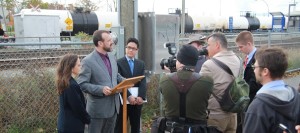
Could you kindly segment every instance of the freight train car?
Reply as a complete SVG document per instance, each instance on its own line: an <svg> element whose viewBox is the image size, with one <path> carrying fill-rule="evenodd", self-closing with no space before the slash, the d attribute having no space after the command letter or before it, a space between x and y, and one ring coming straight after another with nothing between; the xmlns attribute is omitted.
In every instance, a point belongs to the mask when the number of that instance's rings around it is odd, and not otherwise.
<svg viewBox="0 0 300 133"><path fill-rule="evenodd" d="M222 19L219 17L207 16L193 15L195 16L191 16L193 23L193 29L191 30L196 31L213 31L217 30L222 29L222 27L224 24L220 21L218 21ZM188 23L185 24L188 25Z"/></svg>
<svg viewBox="0 0 300 133"><path fill-rule="evenodd" d="M268 30L275 31L285 31L287 28L287 21L286 17L282 16L281 17L275 16L251 16L248 13L244 16L233 16L225 17L221 16L217 17L207 16L202 16L198 15L190 16L193 21L192 23L186 23L186 26L191 27L193 27L191 31L186 29L186 32L209 32L213 31L234 32L239 32L243 30L254 31L264 31Z"/></svg>
<svg viewBox="0 0 300 133"><path fill-rule="evenodd" d="M257 17L260 23L260 26L258 30L264 31L265 30L271 30L272 28L272 16L259 16Z"/></svg>
<svg viewBox="0 0 300 133"><path fill-rule="evenodd" d="M94 31L98 29L103 30L110 30L112 26L113 27L116 27L120 25L118 20L118 16L117 12L101 12L97 11L93 12L82 12L76 11L72 12L67 10L48 10L44 9L36 10L28 9L24 9L19 13L14 15L14 17L18 19L19 21L15 21L15 28L19 28L20 26L25 27L29 27L33 29L37 27L37 25L24 25L20 24L20 21L24 19L25 17L32 16L40 17L43 16L58 16L59 20L59 26L58 24L59 30L59 32L61 36L68 36L72 35L73 36L79 32L83 32L92 35ZM42 27L47 28L45 24L44 26ZM44 24L39 24L42 25Z"/></svg>
<svg viewBox="0 0 300 133"><path fill-rule="evenodd" d="M16 37L23 37L26 35L19 35L23 33L24 27L28 27L25 29L32 29L27 33L31 33L37 30L45 30L42 28L47 28L47 25L37 22L31 25L29 24L23 25L25 24L19 23L27 17L32 16L58 16L58 26L59 30L54 32L58 32L60 36L73 36L79 32L83 32L92 35L94 31L98 29L105 30L109 30L113 27L117 27L120 26L117 12L98 12L100 11L90 12L73 11L63 10L47 10L43 9L37 10L28 9L24 9L19 13L14 15L16 21L15 22ZM282 19L286 17L279 17L274 15L267 17L261 17L251 16L248 12L243 16L234 16L230 17L218 16L217 17L211 16L204 16L198 15L190 16L186 13L185 30L186 33L201 32L221 31L226 32L238 32L242 30L257 31L269 30L276 31L282 31L286 29L287 25L287 19ZM281 30L277 30L279 26ZM37 27L43 27L40 29ZM54 34L57 35L57 33Z"/></svg>

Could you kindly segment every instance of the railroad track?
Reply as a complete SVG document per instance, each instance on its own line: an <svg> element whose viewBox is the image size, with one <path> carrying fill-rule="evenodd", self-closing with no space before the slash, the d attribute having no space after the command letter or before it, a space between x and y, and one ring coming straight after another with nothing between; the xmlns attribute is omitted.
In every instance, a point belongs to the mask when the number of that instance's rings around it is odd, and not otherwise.
<svg viewBox="0 0 300 133"><path fill-rule="evenodd" d="M27 58L9 59L0 59L0 70L20 69L36 68L51 67L57 65L60 59L60 56L56 56L58 57L39 57ZM81 59L85 57L87 55L79 55L80 60Z"/></svg>
<svg viewBox="0 0 300 133"><path fill-rule="evenodd" d="M29 68L33 68L50 67L56 65L59 61L60 57L68 53L72 53L75 54L80 55L80 58L82 58L93 51L93 48L85 49L81 48L83 49L76 48L78 49L70 48L64 48L62 49L40 49L36 50L36 49L32 50L28 50L8 51L0 51L0 70L19 69Z"/></svg>
<svg viewBox="0 0 300 133"><path fill-rule="evenodd" d="M6 49L3 49L0 53L0 70L19 69L38 68L55 66L59 61L59 58L64 55L68 53L73 53L79 55L82 59L86 55L93 51L93 48L86 49L80 48L82 49L76 48L65 48L63 49L50 49L30 50L9 51L2 51ZM289 71L288 70L284 77L292 77L295 75L300 75L300 70L296 69L294 70ZM283 44L281 45L277 44L271 46L292 47L300 47L300 43L299 45L295 44L291 44L287 43L289 44ZM237 46L232 46L234 47L229 47L229 49L234 51L238 51Z"/></svg>
<svg viewBox="0 0 300 133"><path fill-rule="evenodd" d="M6 60L5 59L9 60L12 59L12 60L17 59L22 59L33 58L40 57L38 58L47 57L55 57L64 55L68 53L71 53L79 55L86 55L93 51L93 48L87 49L73 49L67 48L69 49L49 49L31 50L27 50L9 51L0 51L0 59Z"/></svg>

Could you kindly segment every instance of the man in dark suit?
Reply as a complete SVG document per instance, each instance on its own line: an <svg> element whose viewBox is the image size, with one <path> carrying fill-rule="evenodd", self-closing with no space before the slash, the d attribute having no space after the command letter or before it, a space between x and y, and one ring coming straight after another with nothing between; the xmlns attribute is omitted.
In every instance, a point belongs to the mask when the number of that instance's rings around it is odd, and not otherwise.
<svg viewBox="0 0 300 133"><path fill-rule="evenodd" d="M78 78L78 82L83 92L87 93L87 110L91 117L91 122L88 128L88 133L113 133L114 131L115 124L120 105L119 98L119 93L112 94L112 88L116 86L118 82L120 82L124 79L118 72L117 63L115 59L115 56L111 53L113 45L112 37L108 31L100 30L96 30L93 35L93 41L96 49L82 60L82 68Z"/></svg>
<svg viewBox="0 0 300 133"><path fill-rule="evenodd" d="M118 70L118 71L123 77L128 78L145 75L144 74L144 70L145 70L143 61L135 58L139 48L139 43L137 39L135 38L128 38L125 53L126 53L125 57L121 58L117 60ZM138 87L138 93L135 97L130 91L130 90L127 91L129 104L127 107L127 111L130 122L131 128L131 133L139 133L140 131L140 119L143 102L146 98L146 79L144 78L143 80L137 83L134 87ZM121 107L119 112L120 112L118 116L116 128L116 133L122 133L122 120L123 116L122 111L122 107ZM125 102L122 103L126 104L126 102L124 103Z"/></svg>
<svg viewBox="0 0 300 133"><path fill-rule="evenodd" d="M256 49L254 45L254 42L252 33L248 31L241 31L236 38L235 42L239 50L240 51L247 56L245 57L244 62L244 78L248 85L249 85L250 89L249 98L250 96L250 101L249 105L251 103L255 96L257 91L261 88L262 85L256 81L256 78L252 66L255 62L255 58L254 58L256 51ZM238 117L238 119L240 118L241 120L238 120L238 129L237 127L237 132L240 133L242 132L242 126L243 120L240 115L242 115L243 114L239 114Z"/></svg>
<svg viewBox="0 0 300 133"><path fill-rule="evenodd" d="M255 96L257 91L261 88L262 85L256 81L255 75L252 66L255 62L255 58L254 58L256 51L256 49L254 45L254 42L252 33L248 31L243 31L238 34L238 35L235 42L238 47L239 51L240 51L246 55L244 62L244 69L245 67L244 73L244 77L245 81L249 84L250 88L250 92L249 96L250 98L250 102L252 101Z"/></svg>

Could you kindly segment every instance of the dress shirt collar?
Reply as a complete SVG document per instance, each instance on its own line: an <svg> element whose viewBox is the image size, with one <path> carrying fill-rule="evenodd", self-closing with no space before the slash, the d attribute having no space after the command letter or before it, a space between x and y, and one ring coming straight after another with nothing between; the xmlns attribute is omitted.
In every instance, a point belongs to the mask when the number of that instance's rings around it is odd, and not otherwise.
<svg viewBox="0 0 300 133"><path fill-rule="evenodd" d="M103 54L99 52L98 53L101 57L105 57L108 58L108 54L106 53L107 54Z"/></svg>
<svg viewBox="0 0 300 133"><path fill-rule="evenodd" d="M255 53L257 49L255 47L247 56L248 58L247 65L249 62L253 57L253 56Z"/></svg>
<svg viewBox="0 0 300 133"><path fill-rule="evenodd" d="M132 60L134 63L134 58L129 58L127 55L125 56L128 62L130 61L128 60Z"/></svg>

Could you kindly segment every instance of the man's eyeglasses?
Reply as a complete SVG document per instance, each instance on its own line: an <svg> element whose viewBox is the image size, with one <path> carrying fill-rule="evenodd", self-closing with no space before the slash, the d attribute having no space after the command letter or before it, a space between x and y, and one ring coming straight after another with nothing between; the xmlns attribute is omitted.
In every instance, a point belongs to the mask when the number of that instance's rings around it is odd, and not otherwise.
<svg viewBox="0 0 300 133"><path fill-rule="evenodd" d="M262 68L262 66L259 66L251 65L252 69L254 69L260 67Z"/></svg>
<svg viewBox="0 0 300 133"><path fill-rule="evenodd" d="M129 50L135 51L139 49L136 48L132 48L134 47L127 46L126 48Z"/></svg>

